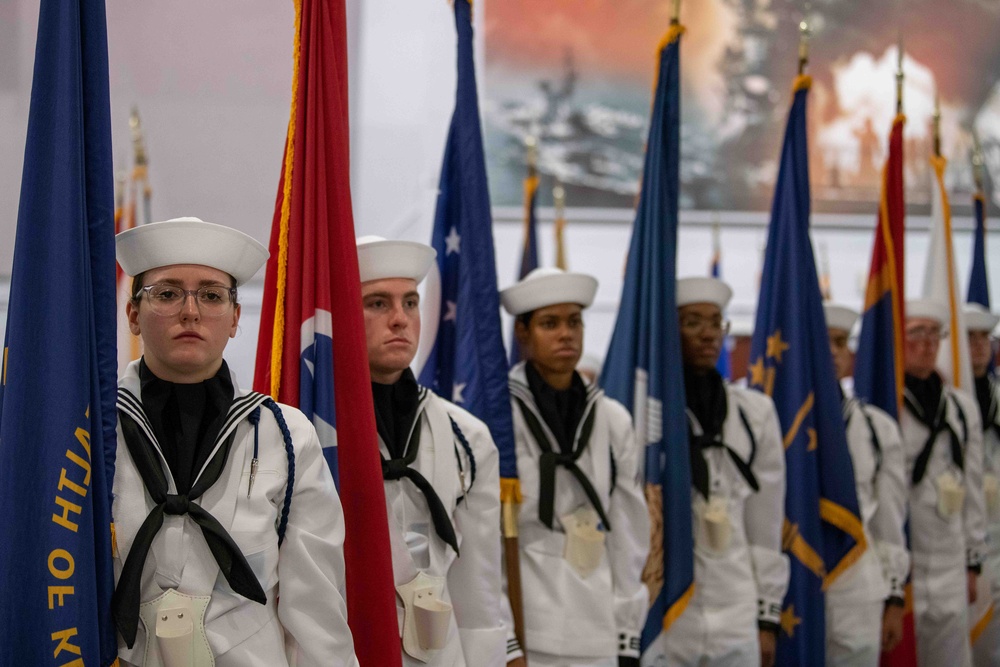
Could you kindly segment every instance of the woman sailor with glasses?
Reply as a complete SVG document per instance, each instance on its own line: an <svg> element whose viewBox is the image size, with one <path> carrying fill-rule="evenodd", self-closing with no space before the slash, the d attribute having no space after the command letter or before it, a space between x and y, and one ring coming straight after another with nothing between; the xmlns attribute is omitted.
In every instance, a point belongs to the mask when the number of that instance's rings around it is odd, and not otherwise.
<svg viewBox="0 0 1000 667"><path fill-rule="evenodd" d="M125 272L134 277L126 310L130 331L142 339L143 356L123 370L118 393L118 448L113 507L116 528L115 591L111 609L119 634L119 656L126 665L160 666L357 665L344 602L343 517L340 502L313 426L300 411L239 387L222 356L228 340L235 336L241 313L237 289L259 270L269 255L261 244L241 232L190 217L136 227L116 236L117 259Z"/></svg>

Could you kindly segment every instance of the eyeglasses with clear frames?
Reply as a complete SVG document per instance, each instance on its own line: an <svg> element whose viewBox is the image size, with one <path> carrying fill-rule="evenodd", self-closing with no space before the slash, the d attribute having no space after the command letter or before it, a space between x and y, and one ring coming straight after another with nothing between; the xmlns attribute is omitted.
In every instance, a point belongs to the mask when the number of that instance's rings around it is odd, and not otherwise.
<svg viewBox="0 0 1000 667"><path fill-rule="evenodd" d="M731 324L730 320L719 320L696 317L683 317L680 322L681 329L688 333L697 335L703 333L706 329L713 333L720 333L724 336L730 332Z"/></svg>
<svg viewBox="0 0 1000 667"><path fill-rule="evenodd" d="M905 331L906 340L913 342L938 342L947 337L947 333L937 328L918 326Z"/></svg>
<svg viewBox="0 0 1000 667"><path fill-rule="evenodd" d="M163 316L172 316L180 313L188 296L195 296L195 302L201 314L208 317L221 315L225 313L230 305L236 302L237 294L237 288L218 285L207 285L194 290L185 290L177 286L168 284L155 284L142 287L140 291L146 294L148 304L153 313Z"/></svg>

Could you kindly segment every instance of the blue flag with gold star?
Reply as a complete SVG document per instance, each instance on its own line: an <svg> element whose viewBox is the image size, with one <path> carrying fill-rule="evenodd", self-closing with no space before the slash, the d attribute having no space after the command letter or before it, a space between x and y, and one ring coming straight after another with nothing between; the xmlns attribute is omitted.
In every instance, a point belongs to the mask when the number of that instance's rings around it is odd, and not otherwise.
<svg viewBox="0 0 1000 667"><path fill-rule="evenodd" d="M469 0L455 0L454 7L458 41L458 73L456 103L445 149L431 244L437 250L437 260L425 283L425 300L432 306L424 312L438 310L437 316L424 319L433 343L419 376L420 383L469 411L487 424L499 451L501 478L517 479L516 460L507 373L508 367L502 339L490 205L473 57L473 35Z"/></svg>
<svg viewBox="0 0 1000 667"><path fill-rule="evenodd" d="M806 104L810 79L800 75L794 85L794 98L787 124L773 204L754 334L751 346L751 386L774 398L786 450L786 503L782 545L791 560L791 580L784 604L776 665L814 667L823 665L825 650L824 589L859 557L866 548L841 410L841 401L832 361L814 255L809 234L810 200L806 130Z"/></svg>

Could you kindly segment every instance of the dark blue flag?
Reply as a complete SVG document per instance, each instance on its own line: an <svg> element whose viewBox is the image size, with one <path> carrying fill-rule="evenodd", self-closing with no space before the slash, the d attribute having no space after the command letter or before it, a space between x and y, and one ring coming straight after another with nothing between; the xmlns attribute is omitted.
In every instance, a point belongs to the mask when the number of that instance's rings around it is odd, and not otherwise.
<svg viewBox="0 0 1000 667"><path fill-rule="evenodd" d="M978 303L988 310L990 306L985 247L986 236L985 221L985 200L982 192L977 192L974 198L974 205L976 225L974 236L971 273L968 288L967 303Z"/></svg>
<svg viewBox="0 0 1000 667"><path fill-rule="evenodd" d="M116 329L113 180L105 9L103 0L42 0L16 233L0 388L0 631L0 665L110 665L116 660L117 644L110 616L110 599L113 592L111 498L115 445Z"/></svg>
<svg viewBox="0 0 1000 667"><path fill-rule="evenodd" d="M776 665L814 667L823 666L825 651L824 589L860 556L866 547L856 496L853 469L846 441L839 390L833 368L815 261L809 235L810 197L808 173L806 106L810 78L801 75L795 82L794 98L787 124L773 204L754 333L751 346L750 386L769 394L775 401L786 449L786 502L783 541L791 562L791 578L782 613Z"/></svg>
<svg viewBox="0 0 1000 667"><path fill-rule="evenodd" d="M731 374L730 347L731 340L728 334L724 338L719 357L717 362L716 369L725 380L731 380ZM721 280L721 248L718 224L713 229L713 253L710 274L713 277Z"/></svg>
<svg viewBox="0 0 1000 667"><path fill-rule="evenodd" d="M683 28L673 24L660 47L658 71L640 195L631 241L620 305L601 380L607 395L623 403L633 416L638 441L646 446L645 465L647 496L662 499L662 521L654 509L654 531L650 559L662 558L664 581L655 595L641 638L642 651L679 617L693 594L693 542L691 508L691 482L680 336L676 303L676 257L679 197L680 91L679 43Z"/></svg>
<svg viewBox="0 0 1000 667"><path fill-rule="evenodd" d="M419 382L469 411L487 424L499 450L501 478L516 480L517 474L507 373L508 367L502 340L491 215L474 67L471 10L468 0L455 0L454 6L458 40L458 75L456 103L449 131L442 168L431 244L437 251L437 264L428 278L425 297L433 310L436 303L439 309L438 320L426 323L437 330L433 345L419 376Z"/></svg>
<svg viewBox="0 0 1000 667"><path fill-rule="evenodd" d="M539 180L532 167L524 183L525 208L524 215L524 234L522 252L519 268L518 280L522 279L529 273L539 266L538 256L536 204ZM509 361L511 368L522 360L522 354L516 338L512 332L511 339Z"/></svg>

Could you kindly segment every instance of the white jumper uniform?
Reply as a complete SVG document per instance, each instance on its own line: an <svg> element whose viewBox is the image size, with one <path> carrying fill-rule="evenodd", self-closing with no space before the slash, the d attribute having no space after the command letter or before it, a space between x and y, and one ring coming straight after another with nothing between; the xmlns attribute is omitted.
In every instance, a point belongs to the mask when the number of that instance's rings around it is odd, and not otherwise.
<svg viewBox="0 0 1000 667"><path fill-rule="evenodd" d="M358 665L345 615L343 550L344 524L340 502L315 430L303 413L289 406L280 406L294 446L295 460L294 490L283 543L279 549L276 526L284 501L288 477L288 461L282 435L270 409L262 408L259 425L259 464L252 491L247 497L256 431L247 417L266 397L239 389L233 377L235 399L209 460L235 429L235 436L221 477L195 502L214 516L240 548L266 594L267 602L263 605L240 596L230 588L199 527L188 515L166 516L150 547L142 572L140 602L150 602L169 589L192 596L212 596L204 615L206 637L217 667L335 666L349 667ZM128 449L119 423L113 508L118 550L114 563L116 583L141 525L154 506ZM120 382L119 407L143 428L156 449L171 493L176 493L174 482L142 410L138 360L128 365ZM143 665L149 638L141 621L134 646L129 650L119 637L119 655L125 665Z"/></svg>
<svg viewBox="0 0 1000 667"><path fill-rule="evenodd" d="M560 453L559 445L542 417L528 384L523 361L511 370L510 376L518 470L523 498L519 514L519 548L528 664L549 667L618 667L618 656L639 657L639 637L649 604L648 593L640 578L649 549L650 527L648 511L639 481L638 458L640 454L628 411L593 385L587 385L586 406L574 437L574 450L578 449L585 426L591 435L575 464L591 484L610 523L610 531L601 526L603 545L587 569L566 559L568 538L566 520L571 515L596 511L578 478L562 464L555 467L553 523L551 529L539 519L541 445L537 442L526 419L532 419L542 427L551 450Z"/></svg>
<svg viewBox="0 0 1000 667"><path fill-rule="evenodd" d="M1000 386L991 378L991 399L988 413L983 416L984 426L984 473L983 480L986 521L987 551L979 589L979 598L973 608L974 613L970 620L973 637L973 656L976 667L994 667L1000 664L1000 487L1000 414Z"/></svg>
<svg viewBox="0 0 1000 667"><path fill-rule="evenodd" d="M929 455L925 474L918 484L913 485L913 470L931 432L913 413L910 405L918 406L914 396L907 390L907 406L901 414L900 423L906 459L906 473L909 486L910 534L915 619L918 657L922 666L948 665L952 667L968 667L971 663L968 619L967 568L980 566L984 552L983 437L978 407L973 398L944 384L939 406L949 427L937 435ZM939 506L939 502L955 492L947 491L944 497L938 490L951 488L955 481L964 492L962 507L950 513ZM955 464L951 450L951 433L958 438L963 460L962 470Z"/></svg>
<svg viewBox="0 0 1000 667"><path fill-rule="evenodd" d="M826 617L827 667L876 667L880 661L882 619L886 600L890 598L903 599L905 582L909 573L909 559L903 528L905 522L908 490L905 478L905 463L899 428L895 421L884 411L848 397L843 404L847 441L854 471L857 497L868 547L857 561L834 581L826 592Z"/></svg>
<svg viewBox="0 0 1000 667"><path fill-rule="evenodd" d="M725 446L703 449L709 470L710 498L725 508L730 530L728 544L721 550L713 548L702 518L709 504L699 491L691 489L695 552L694 595L685 610L667 632L661 633L643 656L644 666L751 667L760 664L759 622L779 624L783 599L789 585L790 565L781 547L785 491L785 459L778 419L772 399L761 393L732 386L726 386L727 413L720 437ZM760 490L754 491L732 457L737 456L750 468ZM701 435L701 427L689 411L688 415L695 435Z"/></svg>
<svg viewBox="0 0 1000 667"><path fill-rule="evenodd" d="M436 533L424 494L408 478L384 482L396 589L414 580L418 573L443 579L442 601L452 604L453 610L444 647L431 652L426 663L403 652L403 665L407 667L501 667L505 664L506 630L502 619L503 599L501 575L501 554L498 452L486 425L466 411L421 386L414 428L420 428L418 454L411 466L429 481L447 510L458 540L460 556ZM397 611L401 634L404 621L404 603L397 594ZM382 457L389 458L388 449L380 437ZM452 419L465 440L464 445L454 431Z"/></svg>

